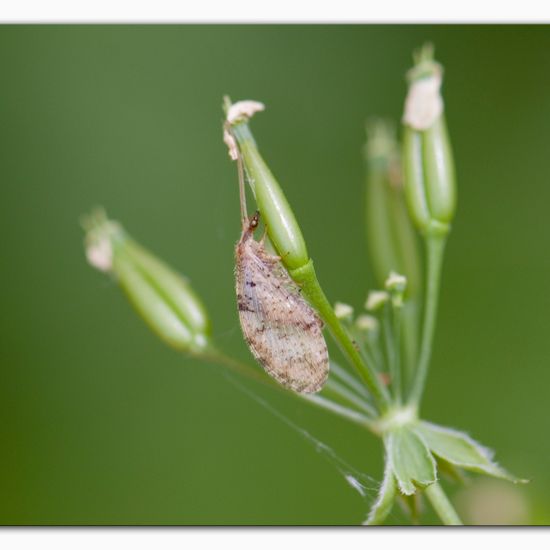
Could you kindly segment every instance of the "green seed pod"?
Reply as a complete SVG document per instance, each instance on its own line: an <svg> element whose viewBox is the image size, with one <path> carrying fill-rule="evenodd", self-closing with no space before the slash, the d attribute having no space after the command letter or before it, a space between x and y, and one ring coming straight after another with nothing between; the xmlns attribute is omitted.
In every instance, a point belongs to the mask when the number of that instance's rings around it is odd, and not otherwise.
<svg viewBox="0 0 550 550"><path fill-rule="evenodd" d="M87 218L83 223L87 232L85 242L87 258L90 264L102 271L112 273L136 310L154 332L170 346L180 351L196 353L204 352L208 348L211 329L207 313L200 300L183 277L132 239L117 222L108 220L103 212L96 212Z"/></svg>
<svg viewBox="0 0 550 550"><path fill-rule="evenodd" d="M405 301L402 308L404 363L410 375L416 362L420 307L419 307L422 290L422 272L418 239L406 203L402 178L402 171L394 128L387 121L375 120L368 124L365 154L367 170L366 187L366 215L367 241L376 282L379 288L384 286L391 272L401 273L406 276L407 283L404 295ZM414 190L419 186L410 186Z"/></svg>
<svg viewBox="0 0 550 550"><path fill-rule="evenodd" d="M448 230L456 209L456 192L453 157L445 122L440 88L442 80L442 67L433 60L433 51L431 47L424 47L415 57L415 65L408 74L409 86L403 118L404 129L403 144L403 164L405 180L405 193L412 220L423 234L445 234Z"/></svg>
<svg viewBox="0 0 550 550"><path fill-rule="evenodd" d="M161 292L166 295L173 304L175 310L177 310L193 332L199 334L210 334L211 329L209 320L204 306L186 280L164 262L153 255L132 239L128 237L124 243L124 251L135 265L153 281L160 281L162 286Z"/></svg>
<svg viewBox="0 0 550 550"><path fill-rule="evenodd" d="M264 109L261 103L250 101L243 101L227 106L227 113L225 140L229 147L232 158L236 158L240 153L258 209L266 225L268 237L288 269L296 269L305 266L309 260L307 249L301 230L292 210L279 184L260 154L254 139L248 126L248 120L256 112Z"/></svg>
<svg viewBox="0 0 550 550"><path fill-rule="evenodd" d="M303 297L318 313L363 379L381 410L385 412L389 403L389 393L377 376L372 366L366 364L354 343L336 315L320 285L314 269L313 262L309 257L302 233L290 206L281 188L260 155L247 123L249 118L256 112L264 109L263 104L253 101L242 101L232 105L229 99L225 98L226 121L224 127L224 140L229 150L230 157L238 162L241 205L241 215L244 231L250 222L246 208L244 186L243 163L261 216L265 222L269 239L284 263L292 280L299 285Z"/></svg>
<svg viewBox="0 0 550 550"><path fill-rule="evenodd" d="M376 282L378 287L382 287L391 271L404 274L407 279L406 298L416 297L420 293L421 280L420 256L417 239L407 208L404 195L398 148L394 128L384 120L372 120L367 127L367 142L365 148L365 155L367 172L365 197L367 241Z"/></svg>

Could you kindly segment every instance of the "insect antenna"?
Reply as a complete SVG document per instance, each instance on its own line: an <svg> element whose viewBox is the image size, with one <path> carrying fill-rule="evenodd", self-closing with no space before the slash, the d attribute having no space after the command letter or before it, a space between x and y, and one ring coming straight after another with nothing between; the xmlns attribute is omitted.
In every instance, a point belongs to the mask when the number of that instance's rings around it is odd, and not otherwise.
<svg viewBox="0 0 550 550"><path fill-rule="evenodd" d="M240 152L237 147L236 152L237 167L239 184L240 207L241 215L241 221L243 229L248 228L249 222L247 211L246 195L245 184L245 175L243 161Z"/></svg>

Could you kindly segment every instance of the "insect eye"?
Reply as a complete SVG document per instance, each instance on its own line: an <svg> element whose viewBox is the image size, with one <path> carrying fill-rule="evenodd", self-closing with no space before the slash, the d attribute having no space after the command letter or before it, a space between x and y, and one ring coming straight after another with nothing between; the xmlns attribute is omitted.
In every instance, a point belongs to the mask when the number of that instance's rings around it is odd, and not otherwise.
<svg viewBox="0 0 550 550"><path fill-rule="evenodd" d="M259 221L259 212L256 212L252 218L250 220L249 225L250 229L254 229L258 227Z"/></svg>

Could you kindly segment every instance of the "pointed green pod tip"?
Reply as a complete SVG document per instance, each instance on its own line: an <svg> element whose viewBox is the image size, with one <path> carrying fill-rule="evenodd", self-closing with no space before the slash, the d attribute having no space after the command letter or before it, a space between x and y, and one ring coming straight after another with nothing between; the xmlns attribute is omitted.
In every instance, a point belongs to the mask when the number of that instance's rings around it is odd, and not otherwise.
<svg viewBox="0 0 550 550"><path fill-rule="evenodd" d="M211 329L208 315L204 306L185 278L132 239L119 223L109 220L103 210L97 210L82 220L82 224L86 232L85 241L85 249L88 262L99 270L113 275L135 309L153 331L170 346L181 351L196 353L201 353L209 347Z"/></svg>

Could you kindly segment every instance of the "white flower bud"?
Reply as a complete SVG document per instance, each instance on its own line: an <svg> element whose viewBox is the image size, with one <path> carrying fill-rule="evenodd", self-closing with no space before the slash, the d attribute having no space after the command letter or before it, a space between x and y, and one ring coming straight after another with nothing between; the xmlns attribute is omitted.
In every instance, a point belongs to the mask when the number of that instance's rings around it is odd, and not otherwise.
<svg viewBox="0 0 550 550"><path fill-rule="evenodd" d="M337 318L341 320L353 317L353 311L354 313L353 307L347 304L339 302L336 302L334 306L334 311Z"/></svg>
<svg viewBox="0 0 550 550"><path fill-rule="evenodd" d="M377 319L373 316L364 314L359 316L356 320L356 327L360 330L366 332L376 332L379 327L379 323Z"/></svg>
<svg viewBox="0 0 550 550"><path fill-rule="evenodd" d="M389 300L389 296L388 292L384 291L370 291L367 300L365 304L365 308L369 311L376 311Z"/></svg>
<svg viewBox="0 0 550 550"><path fill-rule="evenodd" d="M390 292L402 293L406 290L407 281L406 277L395 272L391 271L388 277L385 282L385 288Z"/></svg>

